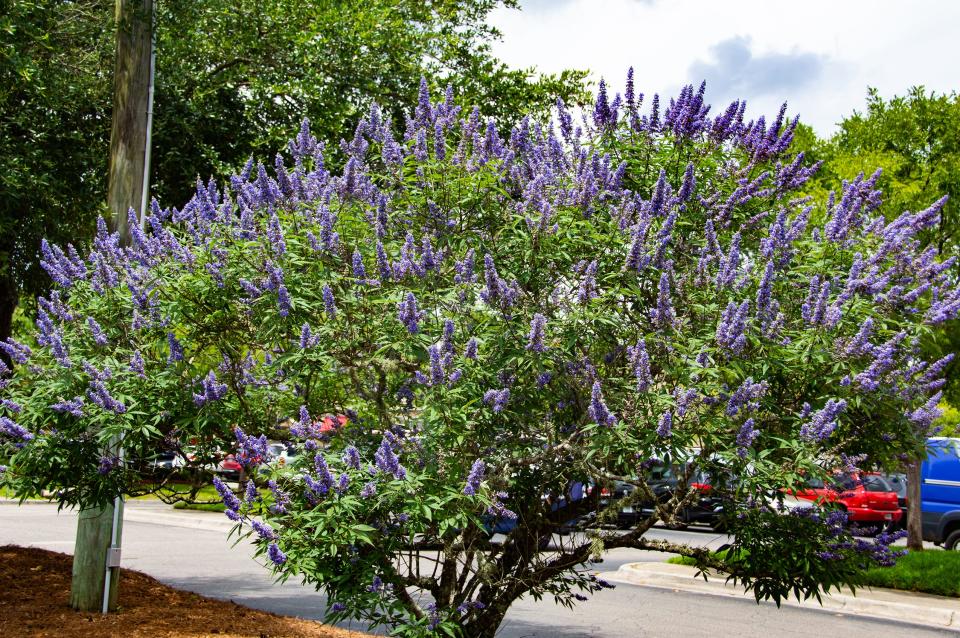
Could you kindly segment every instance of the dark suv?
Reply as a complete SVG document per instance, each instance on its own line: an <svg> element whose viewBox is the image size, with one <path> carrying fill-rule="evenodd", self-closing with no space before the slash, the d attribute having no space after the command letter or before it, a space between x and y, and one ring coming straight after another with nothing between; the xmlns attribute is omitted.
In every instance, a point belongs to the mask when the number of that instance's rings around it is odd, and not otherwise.
<svg viewBox="0 0 960 638"><path fill-rule="evenodd" d="M696 470L690 474L686 481L687 489L698 492L690 505L682 510L676 520L670 526L678 530L693 524L701 524L709 526L719 531L723 526L725 508L730 503L730 499L724 495L732 484L732 478L715 472L716 478L705 470ZM600 493L600 503L601 507L615 501L625 502L619 509L617 517L617 525L622 528L629 528L653 515L655 511L655 503L648 500L631 502L626 498L633 494L636 488L631 483L617 482ZM657 503L665 503L673 497L681 483L681 479L676 468L661 465L652 467L645 481L653 493Z"/></svg>

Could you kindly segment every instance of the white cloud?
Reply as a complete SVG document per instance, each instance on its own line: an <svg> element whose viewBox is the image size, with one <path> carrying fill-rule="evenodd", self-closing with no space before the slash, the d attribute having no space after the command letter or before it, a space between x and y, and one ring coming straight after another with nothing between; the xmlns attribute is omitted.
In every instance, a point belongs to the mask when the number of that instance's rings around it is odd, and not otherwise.
<svg viewBox="0 0 960 638"><path fill-rule="evenodd" d="M638 91L672 94L683 84L708 79L708 97L722 102L739 96L748 100L751 114L774 112L784 100L820 133L829 133L842 117L863 106L867 86L876 86L883 95L903 94L911 85L922 85L942 93L959 88L955 69L960 52L955 26L960 23L960 1L917 0L908 3L891 0L809 0L803 4L752 0L718 2L706 0L524 0L524 11L498 9L491 20L504 33L504 41L495 45L495 52L511 66L535 66L544 72L557 72L569 67L591 69L594 82L603 77L614 87L621 86L627 68L634 65Z"/></svg>

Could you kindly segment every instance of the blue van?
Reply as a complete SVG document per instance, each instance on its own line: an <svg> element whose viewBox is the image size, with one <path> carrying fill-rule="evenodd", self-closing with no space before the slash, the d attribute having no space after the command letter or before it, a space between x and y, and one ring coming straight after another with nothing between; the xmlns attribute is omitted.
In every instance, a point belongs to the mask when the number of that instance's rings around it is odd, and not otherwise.
<svg viewBox="0 0 960 638"><path fill-rule="evenodd" d="M935 437L928 440L928 457L921 466L922 533L924 540L942 544L945 549L960 550L960 438Z"/></svg>

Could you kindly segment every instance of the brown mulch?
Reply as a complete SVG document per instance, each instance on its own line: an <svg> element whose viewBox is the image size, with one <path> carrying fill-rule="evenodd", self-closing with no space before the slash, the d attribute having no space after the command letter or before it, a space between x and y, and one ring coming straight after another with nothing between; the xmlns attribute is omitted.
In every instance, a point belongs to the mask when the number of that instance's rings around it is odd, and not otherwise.
<svg viewBox="0 0 960 638"><path fill-rule="evenodd" d="M24 637L77 638L99 637L188 638L371 638L365 634L340 629L315 622L277 615L175 589L139 572L123 569L121 574L118 611L107 615L72 610L68 605L71 580L72 556L35 548L4 546L0 548L0 634L3 638Z"/></svg>

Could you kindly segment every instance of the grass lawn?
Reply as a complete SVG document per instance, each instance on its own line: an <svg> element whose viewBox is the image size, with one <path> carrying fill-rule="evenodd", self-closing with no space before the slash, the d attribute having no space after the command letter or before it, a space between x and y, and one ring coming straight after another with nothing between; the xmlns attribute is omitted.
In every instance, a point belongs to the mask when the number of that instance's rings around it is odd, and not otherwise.
<svg viewBox="0 0 960 638"><path fill-rule="evenodd" d="M217 501L213 503L186 504L182 502L178 502L173 506L178 509L193 509L205 511L224 511L224 507L216 490L212 485L205 485L197 492L196 501ZM160 493L151 493L133 497L126 496L125 500L160 500L160 496L169 497L179 494L185 497L189 494L189 486L185 484L173 484L162 489ZM0 498L15 498L15 494L8 488L0 487ZM29 499L50 500L38 495L28 497Z"/></svg>
<svg viewBox="0 0 960 638"><path fill-rule="evenodd" d="M209 511L214 512L225 512L225 506L221 503L198 503L194 504L183 502L178 502L173 505L174 509L183 510Z"/></svg>
<svg viewBox="0 0 960 638"><path fill-rule="evenodd" d="M877 568L869 570L866 575L866 584L872 586L920 592L945 596L960 597L960 551L950 551L931 549L910 553L898 559L896 566L889 568Z"/></svg>
<svg viewBox="0 0 960 638"><path fill-rule="evenodd" d="M884 568L880 567L868 570L865 575L864 586L879 587L932 594L951 597L960 597L960 551L931 550L911 552L899 559L894 567ZM696 561L687 557L676 556L668 559L668 563L694 566Z"/></svg>

